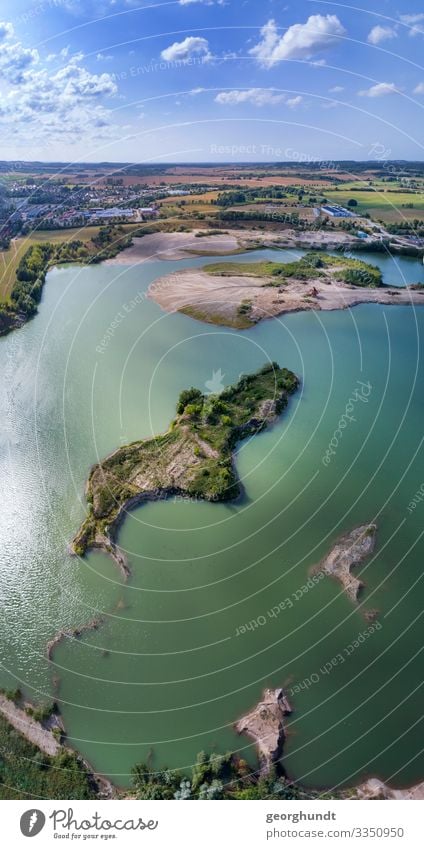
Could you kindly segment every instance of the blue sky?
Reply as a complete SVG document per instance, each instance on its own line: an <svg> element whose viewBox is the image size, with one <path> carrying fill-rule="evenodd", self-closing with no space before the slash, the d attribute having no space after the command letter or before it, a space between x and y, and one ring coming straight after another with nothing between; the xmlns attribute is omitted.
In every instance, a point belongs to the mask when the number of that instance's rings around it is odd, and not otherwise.
<svg viewBox="0 0 424 849"><path fill-rule="evenodd" d="M267 161L322 159L423 158L424 71L423 66L424 12L416 0L363 2L361 7L318 0L300 0L287 3L277 0L89 0L2 0L0 8L0 159L19 159L105 161Z"/></svg>

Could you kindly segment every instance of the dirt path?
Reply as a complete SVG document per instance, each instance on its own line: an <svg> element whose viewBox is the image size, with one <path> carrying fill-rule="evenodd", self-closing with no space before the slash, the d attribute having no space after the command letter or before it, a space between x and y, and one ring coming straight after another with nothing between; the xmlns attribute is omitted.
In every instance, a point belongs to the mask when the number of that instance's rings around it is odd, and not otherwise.
<svg viewBox="0 0 424 849"><path fill-rule="evenodd" d="M36 746L42 751L48 755L53 756L57 755L61 748L59 743L51 731L43 728L41 724L28 715L25 711L17 707L14 702L8 699L2 694L0 694L0 711L7 721L30 742Z"/></svg>

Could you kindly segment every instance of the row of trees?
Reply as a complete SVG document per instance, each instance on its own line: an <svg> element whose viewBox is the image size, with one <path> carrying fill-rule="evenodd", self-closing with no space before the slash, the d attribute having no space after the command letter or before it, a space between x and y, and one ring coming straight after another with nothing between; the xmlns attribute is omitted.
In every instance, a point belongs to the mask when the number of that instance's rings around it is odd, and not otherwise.
<svg viewBox="0 0 424 849"><path fill-rule="evenodd" d="M39 304L48 268L55 263L78 262L98 262L114 256L120 251L131 244L133 236L121 227L111 225L99 229L98 233L87 243L77 239L53 244L49 242L38 243L31 246L22 257L17 268L15 282L12 289L9 302L0 303L0 334L7 332L35 314Z"/></svg>
<svg viewBox="0 0 424 849"><path fill-rule="evenodd" d="M222 755L200 752L190 774L184 776L177 770L166 769L155 771L148 764L139 764L133 770L133 782L137 798L146 800L157 799L198 800L220 799L259 800L335 798L327 794L312 791L307 792L283 776L279 775L276 767L266 776L261 776L251 770L247 762L232 753Z"/></svg>
<svg viewBox="0 0 424 849"><path fill-rule="evenodd" d="M28 317L34 314L37 310L37 306L40 300L48 266L54 252L54 246L50 243L44 243L31 246L21 259L16 274L16 280L11 293L12 308L19 313Z"/></svg>

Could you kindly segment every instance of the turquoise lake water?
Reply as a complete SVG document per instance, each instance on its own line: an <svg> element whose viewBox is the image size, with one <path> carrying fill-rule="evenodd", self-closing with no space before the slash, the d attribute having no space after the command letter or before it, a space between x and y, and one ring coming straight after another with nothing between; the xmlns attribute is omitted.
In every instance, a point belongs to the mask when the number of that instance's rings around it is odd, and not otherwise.
<svg viewBox="0 0 424 849"><path fill-rule="evenodd" d="M50 271L37 318L1 340L0 453L2 491L0 597L0 637L1 685L22 687L32 699L58 698L70 740L100 770L127 785L132 765L152 754L154 764L185 768L201 749L237 749L254 765L254 748L232 730L235 720L258 701L264 686L287 686L293 706L283 761L288 774L311 786L348 784L366 774L376 774L400 786L422 779L422 585L424 500L410 505L424 481L423 353L424 309L370 305L324 314L310 312L273 319L244 332L199 323L179 314L167 315L144 295L151 280L173 269L204 264L197 259L171 263L153 262L131 268L123 266L69 267ZM269 359L295 370L303 384L279 424L239 446L236 463L245 494L237 503L222 505L168 500L134 510L122 526L118 543L127 551L132 573L126 586L111 559L97 552L80 561L68 555L67 546L84 515L84 485L90 466L118 445L168 428L180 389L193 385L203 389L211 378L225 386ZM326 579L305 592L310 568L324 556L340 534L372 519L378 523L376 554L357 571L367 585L357 608L333 581ZM45 645L58 630L86 622L100 614L105 617L102 628L62 642L48 664ZM387 283L424 279L421 264L403 258L384 271ZM350 400L366 385L366 400L354 400L354 418L344 430L328 466L322 460ZM262 257L293 259L293 253L263 251L245 256L250 262ZM371 632L363 610L378 609L380 627ZM370 262L386 262L383 256L371 254Z"/></svg>

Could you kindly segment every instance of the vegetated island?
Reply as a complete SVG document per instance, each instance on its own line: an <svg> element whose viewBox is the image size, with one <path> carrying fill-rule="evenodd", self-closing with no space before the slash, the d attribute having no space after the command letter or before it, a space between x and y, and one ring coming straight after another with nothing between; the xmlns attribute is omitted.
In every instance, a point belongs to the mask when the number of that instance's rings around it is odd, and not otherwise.
<svg viewBox="0 0 424 849"><path fill-rule="evenodd" d="M242 376L234 386L227 387L220 394L203 395L200 390L193 388L181 392L177 406L177 415L167 432L156 437L144 439L121 447L92 468L86 487L86 496L90 511L72 542L71 551L81 557L90 548L100 548L112 556L124 574L129 574L125 558L115 544L116 532L120 522L128 510L140 503L177 495L217 502L235 499L240 493L240 484L233 462L233 451L239 441L262 430L279 416L287 405L289 396L298 388L299 382L295 374L275 363L267 363L256 373Z"/></svg>
<svg viewBox="0 0 424 849"><path fill-rule="evenodd" d="M318 251L311 251L299 260L286 263L263 261L255 263L222 262L209 264L200 269L193 268L181 270L159 278L150 285L148 295L164 309L171 312L178 311L204 322L246 329L263 319L290 312L308 310L331 310L347 308L363 303L398 304L424 304L424 287L416 284L404 287L384 286L380 269L359 259L343 256L334 256Z"/></svg>
<svg viewBox="0 0 424 849"><path fill-rule="evenodd" d="M377 526L371 523L357 527L340 538L320 564L313 568L312 572L316 574L321 572L338 580L351 600L356 602L360 591L365 584L351 573L352 568L362 563L373 551L375 546Z"/></svg>

